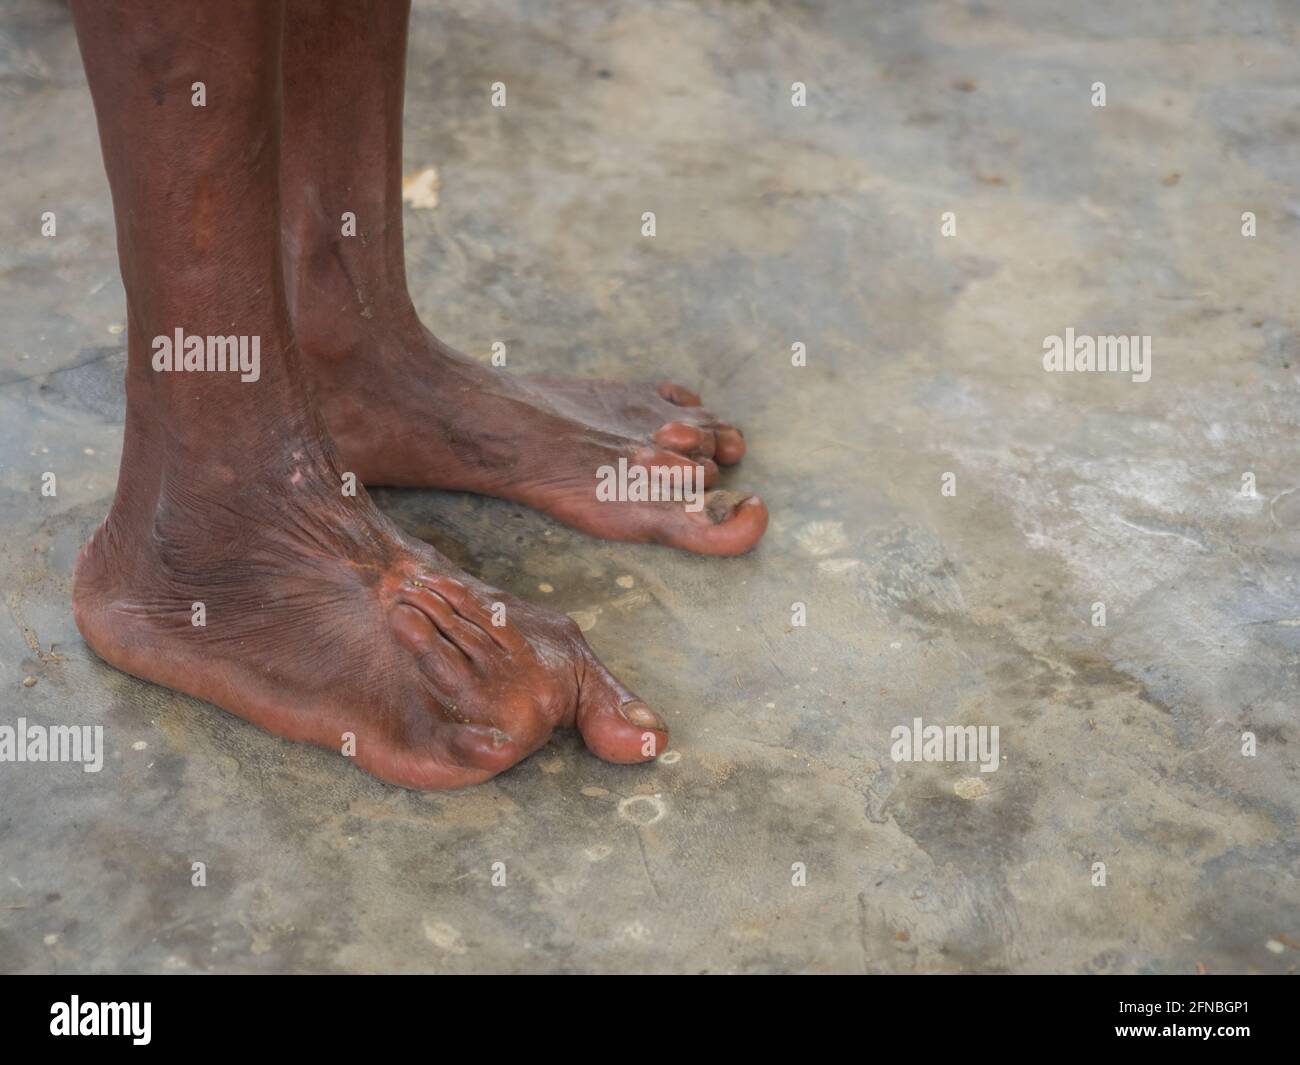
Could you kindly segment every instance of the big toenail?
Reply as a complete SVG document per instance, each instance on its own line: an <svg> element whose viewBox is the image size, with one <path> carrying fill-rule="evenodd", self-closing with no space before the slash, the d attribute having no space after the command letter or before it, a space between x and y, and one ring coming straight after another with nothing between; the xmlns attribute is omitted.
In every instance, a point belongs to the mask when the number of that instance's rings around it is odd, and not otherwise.
<svg viewBox="0 0 1300 1065"><path fill-rule="evenodd" d="M666 726L660 717L645 704L640 702L627 702L620 707L620 711L625 718L636 727L661 731L665 730Z"/></svg>
<svg viewBox="0 0 1300 1065"><path fill-rule="evenodd" d="M713 524L720 524L729 518L737 504L734 495L721 492L714 492L708 498L705 508L705 512Z"/></svg>

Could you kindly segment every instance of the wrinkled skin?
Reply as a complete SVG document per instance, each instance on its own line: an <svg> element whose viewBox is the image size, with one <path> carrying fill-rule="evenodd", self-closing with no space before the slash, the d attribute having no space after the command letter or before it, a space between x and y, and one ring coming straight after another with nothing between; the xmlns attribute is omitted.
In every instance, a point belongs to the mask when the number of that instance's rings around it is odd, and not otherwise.
<svg viewBox="0 0 1300 1065"><path fill-rule="evenodd" d="M700 398L682 385L541 378L483 366L450 349L422 326L409 295L404 265L401 186L401 131L407 4L387 0L342 4L290 0L284 46L285 125L282 191L286 280L294 326L325 422L339 447L343 463L369 484L436 487L483 493L525 503L595 536L625 540L659 542L703 554L734 555L751 549L766 529L767 511L761 500L751 494L715 491L700 510L687 509L681 502L599 503L593 494L595 472L601 465L617 466L619 457L644 466L700 466L710 488L718 479L718 466L738 463L746 446L739 429L700 406ZM345 211L357 216L357 236L343 236L339 220Z"/></svg>
<svg viewBox="0 0 1300 1065"><path fill-rule="evenodd" d="M246 503L233 507L207 490L163 491L147 533L131 529L115 514L83 551L76 579L76 621L99 655L126 671L220 705L278 735L344 750L346 733L353 733L357 763L386 781L419 788L452 787L486 780L543 745L557 726L578 727L594 752L612 762L638 762L667 743L662 723L598 663L571 619L503 594L460 572L429 546L407 539L361 493L356 499L321 490L332 477L326 457L302 453L292 473L276 478L276 491L253 488ZM205 626L192 625L195 602L203 603Z"/></svg>
<svg viewBox="0 0 1300 1065"><path fill-rule="evenodd" d="M120 263L128 301L127 415L119 483L110 514L79 556L73 589L77 624L90 646L109 664L214 703L279 735L347 752L353 734L356 762L385 781L418 788L454 787L488 779L540 747L557 726L576 726L594 754L615 762L647 761L668 743L662 721L599 664L571 620L487 587L400 531L374 507L362 487L350 494L345 471L317 407L285 293L281 252L279 65L283 9L267 0L225 0L220 4L146 0L108 4L79 0L73 6L114 201ZM191 335L254 335L261 338L261 376L250 384L229 373L165 373L151 367L151 340L179 327ZM192 107L189 87L201 79L208 87L208 107Z"/></svg>

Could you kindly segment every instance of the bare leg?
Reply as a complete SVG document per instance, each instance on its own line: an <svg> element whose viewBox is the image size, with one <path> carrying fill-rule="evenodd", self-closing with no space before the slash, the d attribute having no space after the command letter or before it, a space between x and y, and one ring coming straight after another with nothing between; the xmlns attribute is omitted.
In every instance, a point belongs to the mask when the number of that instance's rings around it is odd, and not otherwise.
<svg viewBox="0 0 1300 1065"><path fill-rule="evenodd" d="M452 488L508 498L533 506L596 536L665 543L707 554L736 554L750 549L766 530L767 510L757 496L715 491L701 510L670 502L601 502L595 497L597 470L625 458L630 465L703 468L708 486L717 481L717 465L737 462L746 448L739 430L700 407L698 397L682 386L527 377L485 367L448 348L421 326L407 291L402 234L401 131L408 4L399 0L288 0L285 51L284 224L290 307L323 415L347 464L368 483ZM357 237L342 235L340 218L346 210L357 215Z"/></svg>
<svg viewBox="0 0 1300 1065"><path fill-rule="evenodd" d="M614 761L642 761L667 741L661 723L597 662L570 620L490 589L423 544L408 539L373 507L363 489L348 495L344 470L309 398L283 292L278 195L282 5L268 0L78 2L74 11L113 196L129 322L128 415L118 490L109 516L78 559L74 596L78 625L93 650L118 668L213 702L282 736L346 750L352 732L357 762L383 779L414 787L453 787L487 779L543 745L556 725L577 725L595 752ZM157 338L172 338L179 327L186 336L255 336L261 348L257 374L215 369L159 370ZM205 82L207 106L192 107L191 85Z"/></svg>

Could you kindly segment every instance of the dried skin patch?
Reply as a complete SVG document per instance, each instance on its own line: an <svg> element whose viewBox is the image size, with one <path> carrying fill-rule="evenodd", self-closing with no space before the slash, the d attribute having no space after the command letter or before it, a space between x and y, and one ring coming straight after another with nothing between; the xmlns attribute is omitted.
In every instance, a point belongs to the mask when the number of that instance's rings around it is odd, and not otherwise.
<svg viewBox="0 0 1300 1065"><path fill-rule="evenodd" d="M954 793L960 798L971 801L988 795L990 790L987 784L983 779L976 777L963 777L955 782L953 786Z"/></svg>

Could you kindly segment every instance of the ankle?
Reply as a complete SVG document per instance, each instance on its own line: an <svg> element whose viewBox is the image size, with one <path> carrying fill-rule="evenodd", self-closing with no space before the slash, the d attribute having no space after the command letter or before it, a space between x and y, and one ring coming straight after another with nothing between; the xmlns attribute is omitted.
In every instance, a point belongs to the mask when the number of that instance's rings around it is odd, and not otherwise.
<svg viewBox="0 0 1300 1065"><path fill-rule="evenodd" d="M326 278L317 283L306 282L292 300L291 309L295 333L301 352L308 361L342 362L365 352L372 353L379 336L412 337L423 327L403 284L390 289L349 289L336 278Z"/></svg>
<svg viewBox="0 0 1300 1065"><path fill-rule="evenodd" d="M290 232L286 227L284 268L289 311L301 350L311 359L342 360L361 348L372 346L377 331L401 332L420 329L419 319L409 294L403 264L390 262L382 234L369 236L374 245L361 245L361 238L321 237L317 229L310 234Z"/></svg>
<svg viewBox="0 0 1300 1065"><path fill-rule="evenodd" d="M155 370L144 353L132 351L127 383L127 413L123 439L123 455L114 507L132 525L142 518L152 520L156 509L260 495L259 487L324 485L329 492L337 489L340 478L336 456L310 399L305 375L293 338L282 328L260 337L261 372L255 380L242 377L237 370Z"/></svg>

